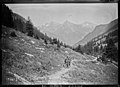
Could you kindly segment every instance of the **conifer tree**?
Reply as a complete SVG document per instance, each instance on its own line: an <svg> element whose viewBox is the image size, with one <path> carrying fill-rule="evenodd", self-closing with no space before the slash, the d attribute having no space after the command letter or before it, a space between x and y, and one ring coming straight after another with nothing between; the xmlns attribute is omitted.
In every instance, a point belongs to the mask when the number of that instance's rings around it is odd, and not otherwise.
<svg viewBox="0 0 120 87"><path fill-rule="evenodd" d="M63 42L61 40L60 45L63 46Z"/></svg>
<svg viewBox="0 0 120 87"><path fill-rule="evenodd" d="M26 23L26 27L27 35L33 37L33 27L32 23L30 19L30 17L28 17L28 21Z"/></svg>
<svg viewBox="0 0 120 87"><path fill-rule="evenodd" d="M58 39L57 43L57 47L60 48L60 41Z"/></svg>
<svg viewBox="0 0 120 87"><path fill-rule="evenodd" d="M55 37L53 40L53 44L57 44L57 39Z"/></svg>
<svg viewBox="0 0 120 87"><path fill-rule="evenodd" d="M112 60L117 61L118 61L118 52L116 47L112 39L108 37L106 40L107 40L106 43L107 41L107 45L102 56L103 58L110 59L112 62Z"/></svg>

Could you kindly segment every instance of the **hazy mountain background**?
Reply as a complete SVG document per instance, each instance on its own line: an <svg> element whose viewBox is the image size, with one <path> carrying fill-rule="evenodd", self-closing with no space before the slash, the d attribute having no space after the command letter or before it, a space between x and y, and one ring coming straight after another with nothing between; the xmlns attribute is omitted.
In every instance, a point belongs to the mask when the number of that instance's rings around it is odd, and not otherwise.
<svg viewBox="0 0 120 87"><path fill-rule="evenodd" d="M90 4L86 3L86 4L49 4L7 4L7 5L13 12L17 13L26 19L29 15L32 20L32 22L37 28L39 25L39 29L42 33L46 33L48 36L58 38L62 41L69 45L73 46L74 44L78 42L82 39L89 33L93 30L96 25L105 24L106 24L115 19L118 17L117 4L117 3L112 4L107 4L97 3L99 4L94 3Z"/></svg>
<svg viewBox="0 0 120 87"><path fill-rule="evenodd" d="M73 23L68 20L67 20L62 23L58 23L53 21L49 23L47 23L43 25L38 27L38 28L41 32L45 33L49 36L52 37L56 37L60 40L68 44L68 45L72 45L71 46L77 42L90 32L94 29L96 25L92 23L88 22L85 22L81 24L77 24Z"/></svg>
<svg viewBox="0 0 120 87"><path fill-rule="evenodd" d="M96 26L94 30L86 35L85 37L74 45L72 46L74 47L78 46L80 43L80 45L84 45L91 40L99 35L103 34L112 30L116 29L118 25L118 19L116 19L111 22L107 24L103 24Z"/></svg>
<svg viewBox="0 0 120 87"><path fill-rule="evenodd" d="M26 19L17 13L16 14L11 11L6 5L2 4L2 26L1 31L2 29L1 38L0 45L1 45L0 49L2 52L2 85L20 85L24 84L28 85L29 84L33 85L50 84L103 84L118 84L118 64L113 61L112 62L104 63L107 61L101 61L90 55L87 55L82 53L78 53L79 49L77 52L73 49L72 50L70 46L60 45L56 39L52 39L38 30L32 23L27 23L30 22L29 18L29 16L27 21ZM47 30L47 26L49 26L48 31L54 36L53 32L57 35L66 35L63 37L69 37L69 34L71 34L70 41L76 35L79 33L82 37L82 33L85 34L88 30L93 29L93 26L91 27L87 25L91 25L91 23L86 22L82 24L75 24L68 21L65 21L63 24L55 23L54 22L50 24L48 23L42 26L42 29ZM117 21L110 22L110 26L108 26L109 30L118 29L117 25ZM116 38L117 33L116 31L110 35L114 40L113 36ZM112 49L112 52L108 52L113 54L113 53L117 54L116 49ZM32 34L30 35L28 30L32 31L33 35ZM65 62L69 57L70 62ZM46 40L49 41L51 42L47 44ZM80 30L83 29L80 33L79 29ZM91 46L87 46L88 49ZM115 60L118 58L114 58ZM86 31L82 31L85 30L86 28ZM90 51L89 49L86 50Z"/></svg>

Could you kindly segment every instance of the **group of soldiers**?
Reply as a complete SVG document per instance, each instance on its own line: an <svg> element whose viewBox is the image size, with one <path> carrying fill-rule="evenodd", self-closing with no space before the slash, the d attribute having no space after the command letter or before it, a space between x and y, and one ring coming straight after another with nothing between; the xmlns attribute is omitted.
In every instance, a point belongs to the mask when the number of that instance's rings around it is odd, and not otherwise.
<svg viewBox="0 0 120 87"><path fill-rule="evenodd" d="M68 57L64 60L64 64L63 67L68 68L69 68L71 63L71 59L67 56Z"/></svg>

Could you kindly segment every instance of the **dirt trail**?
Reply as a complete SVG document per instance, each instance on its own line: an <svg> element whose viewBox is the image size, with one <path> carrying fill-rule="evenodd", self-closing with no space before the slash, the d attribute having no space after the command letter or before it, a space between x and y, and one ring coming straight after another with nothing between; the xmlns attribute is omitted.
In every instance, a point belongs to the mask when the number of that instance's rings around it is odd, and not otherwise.
<svg viewBox="0 0 120 87"><path fill-rule="evenodd" d="M81 61L77 59L73 59L71 62L70 67L66 69L67 68L62 68L61 71L59 71L47 77L49 78L48 83L49 84L70 84L63 78L60 77L63 75L70 70L73 70L74 67L77 67L73 65L75 64L72 63L76 61ZM88 84L94 84L90 82L91 83L86 82L88 83L84 82L81 82L81 84L85 84L83 83ZM88 60L86 61L91 61L96 59L94 58L92 60Z"/></svg>
<svg viewBox="0 0 120 87"><path fill-rule="evenodd" d="M61 71L56 72L56 73L49 76L48 75L49 79L48 84L68 84L67 80L66 82L65 79L61 78L61 76L70 70L75 66L73 65L72 64L73 61L78 61L75 59L71 61L71 67L66 69L67 68L62 68Z"/></svg>
<svg viewBox="0 0 120 87"><path fill-rule="evenodd" d="M67 82L63 79L61 77L62 74L66 73L69 69L65 69L63 68L62 70L57 72L54 74L49 76L49 79L48 84L66 84Z"/></svg>

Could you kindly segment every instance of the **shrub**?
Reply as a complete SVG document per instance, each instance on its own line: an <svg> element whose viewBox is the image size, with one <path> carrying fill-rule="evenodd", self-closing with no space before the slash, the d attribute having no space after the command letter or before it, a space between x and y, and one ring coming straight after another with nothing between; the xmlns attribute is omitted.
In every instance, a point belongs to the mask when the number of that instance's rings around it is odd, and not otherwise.
<svg viewBox="0 0 120 87"><path fill-rule="evenodd" d="M11 32L10 35L10 36L14 37L18 37L17 36L15 32Z"/></svg>

